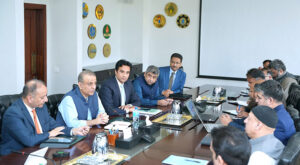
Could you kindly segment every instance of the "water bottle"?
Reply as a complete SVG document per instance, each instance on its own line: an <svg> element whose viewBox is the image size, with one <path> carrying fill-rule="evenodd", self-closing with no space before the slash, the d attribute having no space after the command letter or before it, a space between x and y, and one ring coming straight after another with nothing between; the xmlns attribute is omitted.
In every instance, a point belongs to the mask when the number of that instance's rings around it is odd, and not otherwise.
<svg viewBox="0 0 300 165"><path fill-rule="evenodd" d="M134 132L137 132L139 128L139 111L137 110L137 106L133 112L133 120L132 124Z"/></svg>

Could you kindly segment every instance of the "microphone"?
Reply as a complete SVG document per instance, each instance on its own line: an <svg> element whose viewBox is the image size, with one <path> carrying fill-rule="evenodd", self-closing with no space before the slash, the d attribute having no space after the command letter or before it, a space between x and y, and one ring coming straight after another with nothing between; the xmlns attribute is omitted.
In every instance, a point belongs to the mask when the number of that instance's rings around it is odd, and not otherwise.
<svg viewBox="0 0 300 165"><path fill-rule="evenodd" d="M29 153L23 152L12 150L13 153L15 153L23 155L28 155L37 157L44 158L48 160L52 161L53 165L56 165L55 161L52 159L45 156L42 156Z"/></svg>

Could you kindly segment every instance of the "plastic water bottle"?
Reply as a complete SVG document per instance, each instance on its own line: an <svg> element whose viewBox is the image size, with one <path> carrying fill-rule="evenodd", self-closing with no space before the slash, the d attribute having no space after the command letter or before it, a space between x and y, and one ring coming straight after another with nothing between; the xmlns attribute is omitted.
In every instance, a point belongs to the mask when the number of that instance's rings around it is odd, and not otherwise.
<svg viewBox="0 0 300 165"><path fill-rule="evenodd" d="M133 120L132 124L134 132L137 132L139 128L139 111L137 110L137 106L133 112Z"/></svg>

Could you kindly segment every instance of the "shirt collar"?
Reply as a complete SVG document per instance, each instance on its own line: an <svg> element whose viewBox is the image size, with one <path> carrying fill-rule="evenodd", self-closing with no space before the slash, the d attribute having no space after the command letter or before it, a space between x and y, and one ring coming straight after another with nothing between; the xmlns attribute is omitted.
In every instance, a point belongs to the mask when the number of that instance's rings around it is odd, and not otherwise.
<svg viewBox="0 0 300 165"><path fill-rule="evenodd" d="M32 108L29 106L23 101L24 104L26 108L29 112L31 114L33 109L35 108Z"/></svg>
<svg viewBox="0 0 300 165"><path fill-rule="evenodd" d="M171 69L171 66L170 69L170 76L172 72L176 72L174 73L176 74L178 70L174 71Z"/></svg>
<svg viewBox="0 0 300 165"><path fill-rule="evenodd" d="M115 77L117 81L119 87L120 86L122 85L123 87L124 83L122 83L116 78L118 77Z"/></svg>

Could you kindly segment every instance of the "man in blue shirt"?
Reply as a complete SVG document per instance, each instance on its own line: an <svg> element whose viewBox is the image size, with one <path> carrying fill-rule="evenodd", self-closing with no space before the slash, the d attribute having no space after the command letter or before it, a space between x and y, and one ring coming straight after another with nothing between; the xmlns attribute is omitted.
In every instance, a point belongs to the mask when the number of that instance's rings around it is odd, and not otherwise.
<svg viewBox="0 0 300 165"><path fill-rule="evenodd" d="M182 57L180 54L176 53L173 53L170 60L170 66L166 67L160 67L160 74L158 79L159 87L159 94L166 96L164 97L169 97L170 94L177 93L182 93L186 78L186 73L181 69L180 69L182 65Z"/></svg>
<svg viewBox="0 0 300 165"><path fill-rule="evenodd" d="M171 99L166 99L162 96L160 96L159 91L157 79L159 75L160 71L159 70L156 66L150 65L144 74L136 78L133 84L136 92L139 97L141 101L141 105L146 106L156 106L154 105L166 106L171 104L173 100Z"/></svg>
<svg viewBox="0 0 300 165"><path fill-rule="evenodd" d="M279 139L284 145L286 145L289 139L295 132L295 128L294 123L291 117L287 111L286 110L282 102L284 95L283 90L280 84L274 80L269 80L260 84L256 84L254 88L255 88L256 96L256 101L259 105L263 105L268 106L272 108L276 111L278 118L278 122L274 133L275 137Z"/></svg>
<svg viewBox="0 0 300 165"><path fill-rule="evenodd" d="M104 109L97 93L95 90L96 88L96 77L95 73L89 70L85 70L80 73L78 77L78 86L66 94L63 99L58 108L60 110L57 114L56 120L61 124L66 125L69 127L90 126L101 124L105 124L108 122L109 118Z"/></svg>

